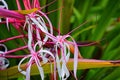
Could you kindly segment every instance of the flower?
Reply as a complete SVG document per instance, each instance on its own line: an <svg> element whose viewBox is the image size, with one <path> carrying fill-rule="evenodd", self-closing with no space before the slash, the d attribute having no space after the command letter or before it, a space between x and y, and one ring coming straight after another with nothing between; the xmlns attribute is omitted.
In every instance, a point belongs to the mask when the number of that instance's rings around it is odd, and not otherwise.
<svg viewBox="0 0 120 80"><path fill-rule="evenodd" d="M9 60L4 57L2 57L0 56L0 70L4 70L5 69L9 66ZM0 55L1 55L5 56L5 54L3 53L7 52L7 48L4 44L0 44L0 47L2 47L6 50L3 51L3 50L0 51Z"/></svg>
<svg viewBox="0 0 120 80"><path fill-rule="evenodd" d="M74 75L76 79L77 62L78 62L78 49L77 44L73 38L69 35L68 34L61 36L62 35L54 36L50 34L47 34L49 38L53 40L55 48L56 53L55 54L57 66L59 76L62 80L66 80L69 76L70 74L68 69L67 68L66 62L67 63L68 62L70 55L70 45L68 44L74 45L75 50L74 51ZM67 40L67 38L71 38L72 42ZM57 53L59 52L58 48L59 50L60 48L60 53L62 54ZM60 64L60 63L62 63L61 67Z"/></svg>
<svg viewBox="0 0 120 80"><path fill-rule="evenodd" d="M50 27L50 34L53 34L52 25L49 19L43 12L39 11L38 10L38 14L34 13L32 13L25 15L25 19L26 17L24 28L27 26L28 30L27 29L28 33L28 48L30 52L30 54L22 59L18 65L18 69L22 74L26 75L26 80L30 80L30 73L31 65L34 63L32 62L36 63L37 66L40 73L41 79L43 80L44 78L44 72L41 65L41 60L44 64L49 61L49 58L46 57L46 55L50 55L53 59L54 61L54 55L49 51L44 49L43 46L47 41L48 39L48 35L47 37L46 34L44 34L45 36L44 36L43 40L40 34L40 31L44 32L42 33L49 33L49 32L46 26L44 19L43 20L42 16L40 16L43 15L45 17L50 25L51 29ZM26 71L21 71L21 70L20 66L25 59L26 59L29 58L29 60L27 64L27 67ZM27 9L31 7L26 6L29 4L26 4L25 7ZM35 34L34 36L33 30L36 34L36 39L34 38ZM37 44L39 47L38 51L36 51L37 49ZM28 2L24 1L26 2L24 3L30 3ZM39 14L41 14L41 15L40 15Z"/></svg>
<svg viewBox="0 0 120 80"><path fill-rule="evenodd" d="M70 46L69 44L73 45L75 50L74 51L74 75L76 79L76 74L78 58L78 49L77 44L73 38L68 34L62 36L62 35L55 36L53 33L53 27L51 22L47 16L40 10L40 7L39 0L32 0L32 4L30 1L31 0L23 0L23 5L24 3L25 10L22 10L21 6L20 5L19 0L16 0L17 6L18 6L18 10L17 11L2 9L0 7L1 13L0 11L0 16L7 18L8 18L8 22L12 23L15 28L19 31L19 28L25 29L26 32L28 37L27 38L27 42L29 53L29 54L22 58L18 65L18 70L24 75L26 75L26 80L30 80L30 72L32 64L35 63L37 66L40 73L41 79L43 80L44 78L44 73L43 69L41 65L42 64L41 61L44 64L51 60L51 58L47 57L47 55L51 56L54 62L54 69L56 72L56 68L57 68L60 79L65 80L70 76L69 70L67 69L67 65L66 65L70 57ZM46 48L44 45L49 42L49 39L54 46L52 49L56 51L53 52L49 49L51 49L51 47ZM26 69L25 71L21 69L21 65L27 58L28 60L26 67L25 65ZM50 28L47 27L46 23L48 23ZM67 38L69 38L73 41L68 41ZM55 75L54 73L54 79L55 77L56 73Z"/></svg>
<svg viewBox="0 0 120 80"><path fill-rule="evenodd" d="M30 72L31 66L33 63L37 63L36 64L40 73L41 79L44 80L44 72L40 62L42 61L43 63L44 64L48 62L49 60L50 62L49 58L46 57L47 54L51 56L53 59L54 60L55 59L53 54L49 51L45 50L42 48L38 51L36 53L36 48L38 44L37 42L34 46L34 49L31 45L30 48L31 48L30 51L31 53L27 56L26 56L22 59L18 65L18 70L24 75L26 75L26 80L30 80ZM25 59L26 59L29 58L29 60L27 64L27 68L26 71L23 71L20 67L20 66Z"/></svg>

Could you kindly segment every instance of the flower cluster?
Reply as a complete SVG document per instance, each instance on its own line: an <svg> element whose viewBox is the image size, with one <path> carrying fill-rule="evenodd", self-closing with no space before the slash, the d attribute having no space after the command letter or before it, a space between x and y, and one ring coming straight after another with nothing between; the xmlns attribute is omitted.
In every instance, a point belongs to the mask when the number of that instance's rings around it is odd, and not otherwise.
<svg viewBox="0 0 120 80"><path fill-rule="evenodd" d="M7 51L7 49L5 45L1 44L0 45L1 46L5 48L5 51L0 51L1 54L2 52L2 56L0 53L0 69L4 69L8 67L9 63L9 61L4 57L13 58L22 58L18 65L18 70L24 75L26 75L26 80L30 80L30 72L32 64L36 64L40 73L41 79L44 80L44 71L42 67L42 64L44 64L48 62L54 62L54 77L56 80L56 69L58 70L58 74L61 80L66 80L70 75L70 73L67 67L67 63L70 57L70 45L74 46L74 75L76 79L76 74L78 58L78 53L79 53L77 44L73 38L68 34L64 35L54 35L53 28L51 21L49 19L46 14L41 11L41 6L40 8L39 0L31 0L33 1L27 0L23 0L23 2L25 10L22 10L19 0L16 0L16 3L18 7L18 10L16 11L12 10L8 10L8 8L7 3L3 0L0 1L4 4L1 6L0 7L0 16L1 16L6 19L7 24L10 23L13 25L13 26L20 34L21 35L6 39L6 41L9 40L20 38L25 38L26 40L23 41L26 41L27 39L27 43L26 45L20 48L17 48L11 51ZM20 50L25 49L26 47L29 51L29 54L22 56L20 56L10 55L10 53ZM22 70L21 65L26 59L29 60L26 64L26 70ZM67 38L70 38L71 40L72 41L68 41ZM4 21L1 21L1 23L4 23ZM1 39L1 42L5 42L4 40L2 41ZM5 64L5 60L6 62L8 64ZM8 25L7 27L9 28Z"/></svg>

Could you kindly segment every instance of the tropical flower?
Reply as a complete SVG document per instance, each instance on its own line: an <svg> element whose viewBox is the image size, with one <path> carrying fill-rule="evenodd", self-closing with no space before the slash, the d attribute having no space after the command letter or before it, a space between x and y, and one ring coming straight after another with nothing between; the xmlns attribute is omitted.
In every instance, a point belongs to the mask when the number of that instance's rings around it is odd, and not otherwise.
<svg viewBox="0 0 120 80"><path fill-rule="evenodd" d="M24 0L23 2L26 10L32 9L36 7L38 8L36 12L29 13L29 15L27 12L27 14L23 11L19 12L19 11L18 12L4 9L0 8L1 12L0 11L0 15L6 18L8 18L9 22L13 24L14 28L15 27L18 31L21 25L22 26L23 23L24 25L24 27L22 27L23 29L27 27L25 26L28 26L26 31L28 31L28 48L30 52L30 54L24 57L20 62L18 66L18 70L20 71L21 70L20 67L21 63L27 58L30 58L30 61L28 61L28 65L31 65L29 66L28 66L26 70L22 72L21 73L25 74L25 71L26 73L26 80L29 80L30 78L30 70L32 63L33 65L34 60L37 65L41 75L42 80L44 79L44 73L41 66L40 62L43 61L43 63L45 63L49 61L49 58L47 59L46 55L51 55L54 61L54 57L53 55L50 51L46 50L45 50L42 48L44 44L45 44L48 39L48 37L44 34L45 35L43 39L43 37L41 37L40 33L46 32L49 33L49 30L48 30L45 22L42 17L44 16L47 20L49 24L50 28L50 34L53 34L52 25L48 17L42 12L38 10L40 7L38 1L39 0L34 0L32 6L30 6L30 1L28 0ZM20 10L21 10L20 4L18 0L16 0L18 6L18 10ZM35 47L39 46L39 49ZM23 14L21 14L21 12L25 13ZM34 31L36 34L36 35L33 33ZM33 37L37 36L36 37L36 38ZM37 52L35 51L38 50Z"/></svg>
<svg viewBox="0 0 120 80"><path fill-rule="evenodd" d="M60 79L65 80L69 77L70 74L68 68L67 70L67 65L66 64L68 61L70 57L70 43L72 46L73 44L75 49L74 52L74 75L76 79L77 62L78 62L78 51L79 53L77 45L75 41L71 36L67 34L62 36L60 35L56 36L50 35L52 34L47 34L49 38L53 40L55 52L56 52L55 55L57 67L58 72ZM72 42L67 40L67 38L71 38L72 40ZM62 64L62 65L59 64L63 63Z"/></svg>
<svg viewBox="0 0 120 80"><path fill-rule="evenodd" d="M50 26L50 34L53 34L52 25L48 17L42 12L38 10L39 11L34 12L36 13L32 13L25 15L26 20L25 22L24 29L27 25L28 27L28 48L30 52L30 55L27 56L23 58L20 62L18 66L18 70L23 74L26 75L26 80L29 80L30 78L30 69L33 62L35 62L37 66L40 73L41 79L43 80L44 78L44 73L40 63L42 60L44 64L45 63L49 61L50 61L49 58L46 57L47 54L51 56L52 56L52 57L54 61L54 57L53 54L49 51L44 49L43 46L47 41L48 40L48 36L45 34L43 35L45 35L43 39L41 38L40 31L42 31L44 33L49 33L48 29L47 28L46 24L43 18L41 17L43 16L41 16L42 15L46 18ZM23 71L21 72L20 66L21 64L26 58L30 58L28 62L28 66L25 73L25 71ZM26 3L25 6L26 9L31 9L32 5L30 8L29 2L25 1L24 3ZM35 7L39 5L40 4L34 4L33 6ZM33 32L37 33L36 34L36 39L33 37L35 36ZM38 48L36 48L38 44L39 48L37 52L36 50ZM38 14L36 14L38 13L36 12L40 13ZM41 14L41 15L40 15L39 14Z"/></svg>
<svg viewBox="0 0 120 80"><path fill-rule="evenodd" d="M26 75L26 80L30 80L30 69L33 62L35 62L39 70L40 74L42 80L44 80L44 73L40 63L42 60L44 64L45 63L49 61L50 61L49 58L46 57L47 54L51 56L53 59L54 61L54 56L50 51L43 49L43 45L47 40L49 38L45 37L43 40L43 43L41 40L40 33L39 35L39 30L38 29L43 30L43 33L45 31L46 33L47 29L48 28L46 28L44 20L40 17L42 19L38 20L41 22L39 22L33 18L31 19L30 17L31 21L31 23L27 17L27 21L26 19L27 22L26 22L28 25L28 48L30 52L30 55L27 56L23 58L20 62L18 66L18 70L23 74ZM29 58L31 59L28 61L28 65L26 66L28 66L25 73L25 71L23 71L21 72L20 66L22 62L26 59ZM33 28L36 26L39 28L37 29L36 27L36 31L37 41L36 43L34 42L35 43L34 48L32 44L34 40L33 39ZM39 24L38 26L37 24L35 25L34 21L33 23L32 20L37 22L37 23L41 23L42 25ZM37 48L37 44L39 46L39 50L37 51L36 52ZM42 22L40 21L43 20ZM41 29L42 28L44 29Z"/></svg>
<svg viewBox="0 0 120 80"><path fill-rule="evenodd" d="M29 51L31 52L30 55L26 56L22 59L18 65L18 69L22 74L26 76L26 80L30 80L30 70L33 63L37 63L36 64L40 73L41 79L44 80L44 72L42 66L40 62L43 62L43 64L48 63L46 62L50 61L48 57L47 59L46 56L47 54L51 56L53 59L54 61L54 57L52 53L46 50L40 49L39 51L35 52L36 46L35 44L34 49L34 50ZM26 71L23 71L20 67L20 66L25 59L26 59L29 58L29 60L26 66L27 66L27 67Z"/></svg>
<svg viewBox="0 0 120 80"><path fill-rule="evenodd" d="M44 64L51 60L51 58L47 57L47 55L51 56L55 64L54 69L56 72L56 68L57 68L60 79L65 80L70 76L69 70L67 69L67 65L66 65L70 57L70 46L69 44L73 45L75 50L74 51L74 75L76 79L76 74L78 58L78 49L77 44L73 38L68 34L61 36L62 35L54 36L53 33L53 27L51 22L47 16L40 10L40 5L38 0L32 0L32 4L30 1L31 0L24 0L23 2L25 9L26 10L22 10L21 6L20 5L19 0L16 0L17 6L18 6L18 10L16 11L4 9L0 8L1 12L0 11L0 16L2 16L6 18L8 18L8 22L12 23L15 28L19 31L20 30L19 28L25 29L25 30L27 33L28 39L27 37L28 42L27 44L29 52L29 55L27 55L21 59L20 63L18 65L18 70L24 75L26 75L26 80L30 80L30 72L32 64L35 63L37 66L40 73L41 79L43 80L44 78L44 73L43 69L41 65L41 61ZM30 59L29 60L26 66L26 70L25 71L21 69L21 65L26 59ZM52 47L55 52L53 52L51 51L51 47L46 48L44 45L47 45L45 44L50 42L55 46L53 47ZM47 22L49 25L49 30L46 24ZM69 38L73 41L68 41L67 38ZM57 74L54 74L54 79L56 75ZM44 20L45 19L46 19L46 21ZM43 18L44 17L44 19Z"/></svg>

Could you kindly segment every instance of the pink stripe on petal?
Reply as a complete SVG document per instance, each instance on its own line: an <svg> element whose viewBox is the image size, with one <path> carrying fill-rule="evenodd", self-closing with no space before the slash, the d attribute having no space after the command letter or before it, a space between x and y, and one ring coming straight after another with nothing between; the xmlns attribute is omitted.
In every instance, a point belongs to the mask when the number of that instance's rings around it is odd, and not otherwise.
<svg viewBox="0 0 120 80"><path fill-rule="evenodd" d="M0 8L0 16L4 17L8 17L20 19L24 19L25 17L23 15L13 11L5 9Z"/></svg>
<svg viewBox="0 0 120 80"><path fill-rule="evenodd" d="M19 0L16 0L17 6L18 6L18 10L21 10L21 8Z"/></svg>
<svg viewBox="0 0 120 80"><path fill-rule="evenodd" d="M31 9L30 2L29 0L23 0L24 5L26 10Z"/></svg>
<svg viewBox="0 0 120 80"><path fill-rule="evenodd" d="M40 8L40 5L39 0L34 0L33 3L33 8Z"/></svg>

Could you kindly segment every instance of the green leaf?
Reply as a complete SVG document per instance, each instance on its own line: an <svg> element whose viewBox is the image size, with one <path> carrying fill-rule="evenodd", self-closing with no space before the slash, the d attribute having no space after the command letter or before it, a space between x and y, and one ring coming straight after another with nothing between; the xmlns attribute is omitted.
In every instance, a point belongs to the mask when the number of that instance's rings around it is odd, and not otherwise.
<svg viewBox="0 0 120 80"><path fill-rule="evenodd" d="M120 1L120 0L114 0L114 2L110 0L109 0L108 4L105 6L107 7L105 7L100 19L99 18L98 23L95 29L94 30L93 34L91 36L91 40L100 40L103 36L107 28L110 24L110 22L112 18L112 17L116 11L119 5ZM87 51L89 52L86 53L86 57L88 58L92 57L92 54L95 48L93 47L89 48Z"/></svg>
<svg viewBox="0 0 120 80"><path fill-rule="evenodd" d="M103 61L105 60L101 61L103 60L88 59L79 59L78 62L78 70L81 69L97 68L105 67L120 66L120 65L119 61ZM22 76L22 74L18 72L18 70L17 66L13 67L12 67L5 70L1 70L0 73L0 79L2 79L3 80L5 76L6 77L9 79L13 78L17 78L18 76ZM51 73L51 66L50 68L51 64L49 63L45 64L44 66L42 66L45 73L46 74L47 73ZM38 75L39 73L39 72L36 65L34 64L33 63L31 70L31 75ZM67 64L67 66L69 70L73 70L74 69L73 66L74 64L73 59L70 59ZM25 68L25 64L24 64L20 67ZM54 64L55 63L52 63L52 69ZM52 70L54 70L53 68Z"/></svg>
<svg viewBox="0 0 120 80"><path fill-rule="evenodd" d="M119 78L120 68L115 69L113 72L112 72L108 74L105 78L102 78L102 80L113 80L117 78Z"/></svg>
<svg viewBox="0 0 120 80"><path fill-rule="evenodd" d="M72 14L73 8L74 0L62 0L64 1L59 0L59 7L63 9L60 9L59 15L59 19L58 17L59 21L58 25L60 26L60 30L61 34L65 34L69 32L70 28L70 19Z"/></svg>

